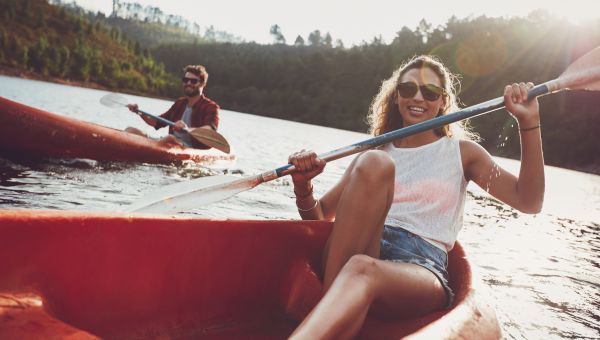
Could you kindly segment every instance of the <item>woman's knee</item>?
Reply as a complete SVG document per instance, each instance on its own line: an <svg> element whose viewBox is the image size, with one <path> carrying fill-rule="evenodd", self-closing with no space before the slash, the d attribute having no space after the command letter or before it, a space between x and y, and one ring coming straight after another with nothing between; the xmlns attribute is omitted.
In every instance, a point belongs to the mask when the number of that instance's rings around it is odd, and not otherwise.
<svg viewBox="0 0 600 340"><path fill-rule="evenodd" d="M383 151L377 150L370 150L360 155L353 169L353 175L358 176L363 180L383 183L391 181L393 182L395 175L395 164L389 155Z"/></svg>
<svg viewBox="0 0 600 340"><path fill-rule="evenodd" d="M354 280L375 281L379 272L379 267L377 263L378 260L374 258L367 255L361 254L356 254L351 257L346 263L343 267L341 272L348 278Z"/></svg>

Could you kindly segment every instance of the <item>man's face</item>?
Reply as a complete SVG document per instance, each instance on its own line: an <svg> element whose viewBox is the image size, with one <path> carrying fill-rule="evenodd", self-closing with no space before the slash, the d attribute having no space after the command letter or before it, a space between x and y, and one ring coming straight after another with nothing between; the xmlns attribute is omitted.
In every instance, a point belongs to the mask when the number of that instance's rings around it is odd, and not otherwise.
<svg viewBox="0 0 600 340"><path fill-rule="evenodd" d="M203 85L202 81L199 77L194 74L190 72L186 72L182 79L182 85L184 94L189 97L192 97L199 94L200 89Z"/></svg>

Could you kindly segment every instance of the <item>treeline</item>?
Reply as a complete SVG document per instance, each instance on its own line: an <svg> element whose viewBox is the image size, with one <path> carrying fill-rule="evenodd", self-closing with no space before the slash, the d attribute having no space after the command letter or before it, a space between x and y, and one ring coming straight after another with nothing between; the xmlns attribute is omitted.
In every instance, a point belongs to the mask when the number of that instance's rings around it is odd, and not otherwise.
<svg viewBox="0 0 600 340"><path fill-rule="evenodd" d="M154 56L165 63L167 71L177 74L184 64L199 63L206 65L211 76L206 92L226 109L359 131L366 131L365 117L371 100L377 92L382 80L388 77L404 61L417 54L431 54L439 56L454 72L462 76L461 98L465 107L500 96L505 85L513 82L526 81L541 83L557 77L571 61L600 44L600 22L593 22L583 26L576 26L542 12L535 12L526 18L491 18L483 17L464 19L451 18L443 27L433 27L424 21L414 30L402 27L393 42L386 44L379 39L351 48L336 48L321 44L316 46L260 45L252 43L236 44L177 44L163 45L151 50ZM541 100L547 162L551 164L584 170L600 172L600 160L597 156L600 98L597 94L554 95ZM483 139L484 146L495 154L510 157L519 157L519 144L514 122L507 113L497 113L472 120L472 124Z"/></svg>
<svg viewBox="0 0 600 340"><path fill-rule="evenodd" d="M114 0L111 14L107 16L101 12L95 12L87 10L73 2L61 0L50 0L50 4L63 8L74 15L86 18L89 22L99 22L109 27L119 29L133 41L137 42L146 48L154 47L164 43L193 43L226 42L240 43L243 39L227 32L219 30L212 26L203 27L180 16L164 13L160 8L151 6L143 6L137 3L131 3Z"/></svg>
<svg viewBox="0 0 600 340"><path fill-rule="evenodd" d="M140 44L131 40L117 27L110 27L99 21L90 21L63 8L52 6L43 0L0 0L0 64L16 69L35 72L43 76L97 83L111 89L126 89L131 92L144 93L161 96L175 95L177 89L175 77L165 71L164 65L153 58L147 49L142 48Z"/></svg>

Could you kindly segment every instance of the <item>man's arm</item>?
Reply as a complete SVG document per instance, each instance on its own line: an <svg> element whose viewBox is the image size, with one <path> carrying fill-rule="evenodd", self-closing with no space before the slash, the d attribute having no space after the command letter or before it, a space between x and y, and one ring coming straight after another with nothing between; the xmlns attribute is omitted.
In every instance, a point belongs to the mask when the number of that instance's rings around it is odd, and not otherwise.
<svg viewBox="0 0 600 340"><path fill-rule="evenodd" d="M156 121L153 119L149 117L139 113L139 108L137 104L133 103L134 104L128 104L127 106L129 110L137 114L149 125L153 127L155 127Z"/></svg>

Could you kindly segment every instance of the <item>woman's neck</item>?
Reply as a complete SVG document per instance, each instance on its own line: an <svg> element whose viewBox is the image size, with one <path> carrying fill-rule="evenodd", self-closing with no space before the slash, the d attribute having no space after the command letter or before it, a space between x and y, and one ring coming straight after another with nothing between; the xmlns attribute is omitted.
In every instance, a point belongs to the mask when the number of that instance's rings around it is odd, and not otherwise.
<svg viewBox="0 0 600 340"><path fill-rule="evenodd" d="M398 148L412 148L422 146L436 141L440 139L441 137L437 135L431 130L417 134L400 139L393 142L393 145Z"/></svg>

